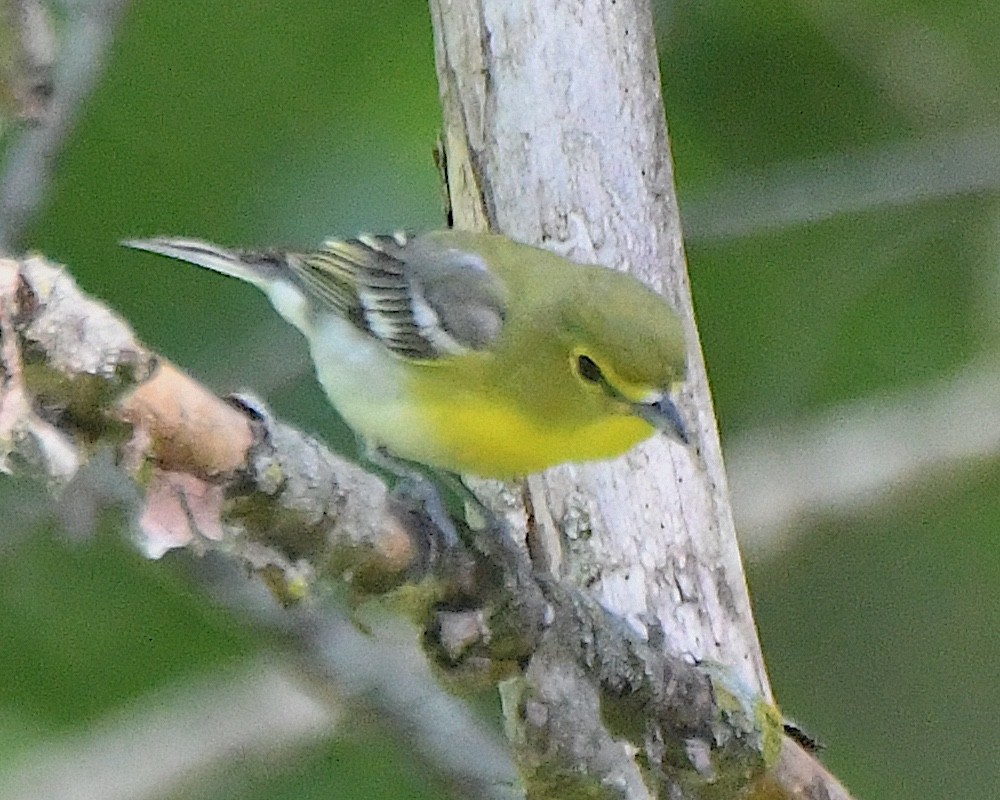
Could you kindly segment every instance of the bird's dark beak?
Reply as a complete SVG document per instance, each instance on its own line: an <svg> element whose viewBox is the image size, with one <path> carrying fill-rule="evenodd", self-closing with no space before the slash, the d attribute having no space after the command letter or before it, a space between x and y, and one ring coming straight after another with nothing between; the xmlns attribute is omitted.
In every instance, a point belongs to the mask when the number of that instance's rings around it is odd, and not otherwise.
<svg viewBox="0 0 1000 800"><path fill-rule="evenodd" d="M651 402L639 403L635 405L635 413L640 417L675 441L685 445L689 444L687 429L674 397L669 394L664 394L660 399Z"/></svg>

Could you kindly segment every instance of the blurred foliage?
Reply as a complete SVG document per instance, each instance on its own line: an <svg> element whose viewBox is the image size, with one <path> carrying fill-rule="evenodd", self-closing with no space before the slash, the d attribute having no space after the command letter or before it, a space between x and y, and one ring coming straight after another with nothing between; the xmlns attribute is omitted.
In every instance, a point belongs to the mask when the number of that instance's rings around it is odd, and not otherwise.
<svg viewBox="0 0 1000 800"><path fill-rule="evenodd" d="M977 0L753 4L678 0L657 5L665 96L697 311L724 438L756 425L794 421L847 400L940 380L996 347L996 201L991 191L928 194L910 201L851 203L871 187L846 184L823 220L763 226L738 236L701 235L715 198L735 182L753 187L752 199L785 210L774 188L781 178L811 198L827 178L884 149L998 120L1000 12ZM125 251L116 244L125 237L179 233L244 244L314 243L329 233L437 227L443 220L431 152L439 122L430 25L424 0L289 4L178 1L133 4L99 86L63 152L49 203L22 244L70 264L82 285L120 309L149 343L220 390L252 387L302 426L349 446L314 385L302 345L250 288L199 270ZM803 525L788 550L751 568L752 594L776 693L788 712L828 745L823 758L859 796L886 798L993 798L1000 783L1000 744L992 721L1000 705L992 667L1000 658L999 472L996 463L977 463L895 495L873 510ZM83 545L36 533L3 550L0 571L0 765L60 730L80 728L149 689L269 646L190 593L181 571L145 562L112 534ZM415 797L417 766L402 767L398 741L367 728L362 738L303 755L302 768L212 792L212 797Z"/></svg>

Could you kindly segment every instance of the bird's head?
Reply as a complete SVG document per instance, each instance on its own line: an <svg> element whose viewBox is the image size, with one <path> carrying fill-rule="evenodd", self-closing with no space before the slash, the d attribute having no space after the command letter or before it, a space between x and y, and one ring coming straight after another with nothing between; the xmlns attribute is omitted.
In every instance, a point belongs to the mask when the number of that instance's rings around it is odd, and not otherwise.
<svg viewBox="0 0 1000 800"><path fill-rule="evenodd" d="M572 293L572 301L563 305L562 314L571 371L584 390L617 412L635 415L678 442L688 443L687 431L676 402L686 374L686 344L681 320L664 299L631 276L595 266L582 271Z"/></svg>

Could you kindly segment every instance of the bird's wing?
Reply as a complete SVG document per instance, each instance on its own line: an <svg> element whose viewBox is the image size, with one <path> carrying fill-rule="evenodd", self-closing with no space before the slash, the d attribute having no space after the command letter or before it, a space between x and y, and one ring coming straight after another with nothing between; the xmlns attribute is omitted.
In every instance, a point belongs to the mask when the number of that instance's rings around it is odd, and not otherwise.
<svg viewBox="0 0 1000 800"><path fill-rule="evenodd" d="M287 262L302 286L311 297L375 337L398 356L415 360L432 360L487 348L501 333L505 312L504 286L477 254L436 246L398 234L391 236L361 236L355 239L327 241L318 251L290 256Z"/></svg>

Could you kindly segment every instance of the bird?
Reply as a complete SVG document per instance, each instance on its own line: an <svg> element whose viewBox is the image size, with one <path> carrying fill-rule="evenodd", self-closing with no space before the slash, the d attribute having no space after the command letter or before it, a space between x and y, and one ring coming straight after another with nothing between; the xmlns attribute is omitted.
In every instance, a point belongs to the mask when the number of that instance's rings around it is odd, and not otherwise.
<svg viewBox="0 0 1000 800"><path fill-rule="evenodd" d="M168 237L126 240L123 245L187 262L245 281L263 291L279 314L306 337L320 383L333 407L363 441L400 459L451 473L501 479L521 478L559 464L615 458L660 430L679 445L689 442L677 400L686 378L686 343L680 316L663 298L631 275L601 266L580 263L496 233L478 233L449 229L413 236L403 233L328 240L312 251L231 249L195 239Z"/></svg>

